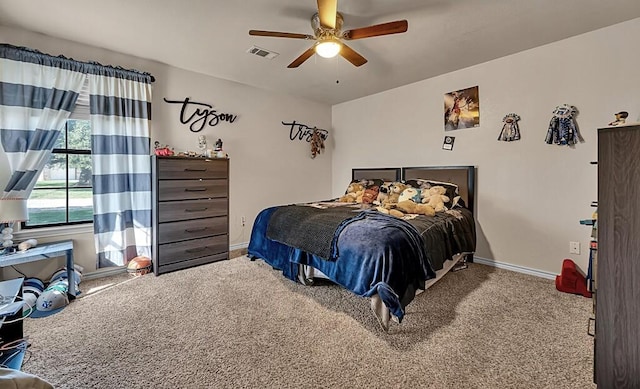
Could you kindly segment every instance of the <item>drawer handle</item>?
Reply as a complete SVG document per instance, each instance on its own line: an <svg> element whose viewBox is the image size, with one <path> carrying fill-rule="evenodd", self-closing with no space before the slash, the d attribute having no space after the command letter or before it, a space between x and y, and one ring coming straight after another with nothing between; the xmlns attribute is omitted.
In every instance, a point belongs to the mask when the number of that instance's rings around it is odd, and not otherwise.
<svg viewBox="0 0 640 389"><path fill-rule="evenodd" d="M208 189L206 188L185 188L185 191L190 192L206 191Z"/></svg>
<svg viewBox="0 0 640 389"><path fill-rule="evenodd" d="M595 318L590 318L588 319L588 323L587 334L590 336L595 337ZM592 326L591 325L592 321L593 323L593 334L591 331Z"/></svg>
<svg viewBox="0 0 640 389"><path fill-rule="evenodd" d="M203 231L208 229L208 227L200 227L202 228L185 229L186 230L184 231L189 233Z"/></svg>
<svg viewBox="0 0 640 389"><path fill-rule="evenodd" d="M193 253L203 251L209 248L207 247L209 246L204 246L204 247L189 249L185 250L185 252L189 253Z"/></svg>
<svg viewBox="0 0 640 389"><path fill-rule="evenodd" d="M206 207L202 207L204 208L189 209L185 209L185 212L200 212L205 211L209 208Z"/></svg>
<svg viewBox="0 0 640 389"><path fill-rule="evenodd" d="M185 168L184 171L199 172L203 172L207 171L206 167L205 169L197 169L189 168Z"/></svg>

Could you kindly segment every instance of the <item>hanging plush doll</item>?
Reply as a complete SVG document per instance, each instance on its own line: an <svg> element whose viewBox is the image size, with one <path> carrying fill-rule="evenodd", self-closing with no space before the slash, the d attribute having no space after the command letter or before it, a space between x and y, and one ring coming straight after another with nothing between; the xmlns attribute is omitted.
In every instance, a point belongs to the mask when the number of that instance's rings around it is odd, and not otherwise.
<svg viewBox="0 0 640 389"><path fill-rule="evenodd" d="M579 136L577 125L574 119L578 112L576 107L565 104L564 103L563 105L557 106L553 112L553 116L550 122L548 131L545 140L546 144L570 145L568 146L574 145L578 142L580 135Z"/></svg>
<svg viewBox="0 0 640 389"><path fill-rule="evenodd" d="M508 113L503 119L504 124L498 138L499 141L514 141L520 139L520 131L517 122L521 119L518 115L514 113Z"/></svg>
<svg viewBox="0 0 640 389"><path fill-rule="evenodd" d="M315 158L317 154L321 153L324 149L325 147L324 143L324 139L320 133L317 129L314 129L311 139L311 158Z"/></svg>

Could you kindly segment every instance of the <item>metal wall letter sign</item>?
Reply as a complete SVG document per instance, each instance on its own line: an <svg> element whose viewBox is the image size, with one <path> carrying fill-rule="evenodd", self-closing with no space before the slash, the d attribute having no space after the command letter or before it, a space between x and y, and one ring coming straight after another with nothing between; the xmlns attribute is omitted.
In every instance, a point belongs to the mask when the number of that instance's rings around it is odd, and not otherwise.
<svg viewBox="0 0 640 389"><path fill-rule="evenodd" d="M298 123L294 120L293 122L282 122L282 124L286 126L290 126L290 140L294 141L297 137L298 140L304 140L307 142L311 142L314 131L317 131L322 139L322 140L326 140L328 137L328 131L323 129L319 129L315 127L310 127L304 124Z"/></svg>
<svg viewBox="0 0 640 389"><path fill-rule="evenodd" d="M236 120L237 116L232 114L218 112L212 108L214 106L204 103L190 101L190 97L187 97L183 100L170 100L164 98L165 102L173 104L181 104L180 121L183 124L189 124L189 129L193 132L201 132L207 124L210 126L215 126L222 122L227 122L232 123ZM196 108L193 112L189 113L189 108Z"/></svg>

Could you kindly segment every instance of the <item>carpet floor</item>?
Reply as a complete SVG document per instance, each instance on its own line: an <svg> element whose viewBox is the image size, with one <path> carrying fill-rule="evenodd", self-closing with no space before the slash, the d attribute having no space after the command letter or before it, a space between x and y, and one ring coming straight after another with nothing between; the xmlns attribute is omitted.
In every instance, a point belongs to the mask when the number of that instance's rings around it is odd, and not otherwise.
<svg viewBox="0 0 640 389"><path fill-rule="evenodd" d="M289 281L265 263L242 257L161 275L132 278L125 274L81 283L82 296L56 315L26 320L23 327L32 345L23 370L48 380L58 388L405 388L593 388L593 339L585 333L592 310L592 300L556 291L552 281L477 264L447 275L410 304L402 324L392 323L389 333L382 331L368 305L370 301L329 283L308 287Z"/></svg>

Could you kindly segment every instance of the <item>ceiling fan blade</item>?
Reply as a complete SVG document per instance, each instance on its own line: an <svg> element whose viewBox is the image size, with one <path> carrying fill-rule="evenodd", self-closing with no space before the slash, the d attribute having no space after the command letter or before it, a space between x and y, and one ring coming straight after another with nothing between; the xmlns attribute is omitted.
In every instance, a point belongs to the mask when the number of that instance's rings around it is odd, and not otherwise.
<svg viewBox="0 0 640 389"><path fill-rule="evenodd" d="M337 0L317 0L319 18L321 26L326 28L335 29L336 25L337 4Z"/></svg>
<svg viewBox="0 0 640 389"><path fill-rule="evenodd" d="M371 26L344 31L341 37L346 40L352 40L365 38L386 35L406 32L408 29L408 24L407 20L400 20Z"/></svg>
<svg viewBox="0 0 640 389"><path fill-rule="evenodd" d="M357 67L364 65L368 61L364 57L352 49L348 46L342 42L342 46L340 51L340 55Z"/></svg>
<svg viewBox="0 0 640 389"><path fill-rule="evenodd" d="M315 53L314 46L313 46L304 52L297 58L291 63L288 66L288 68L296 68L299 66L308 59Z"/></svg>
<svg viewBox="0 0 640 389"><path fill-rule="evenodd" d="M271 31L254 30L250 30L249 35L255 36L278 37L286 38L303 39L315 39L315 37L307 34L291 33Z"/></svg>

